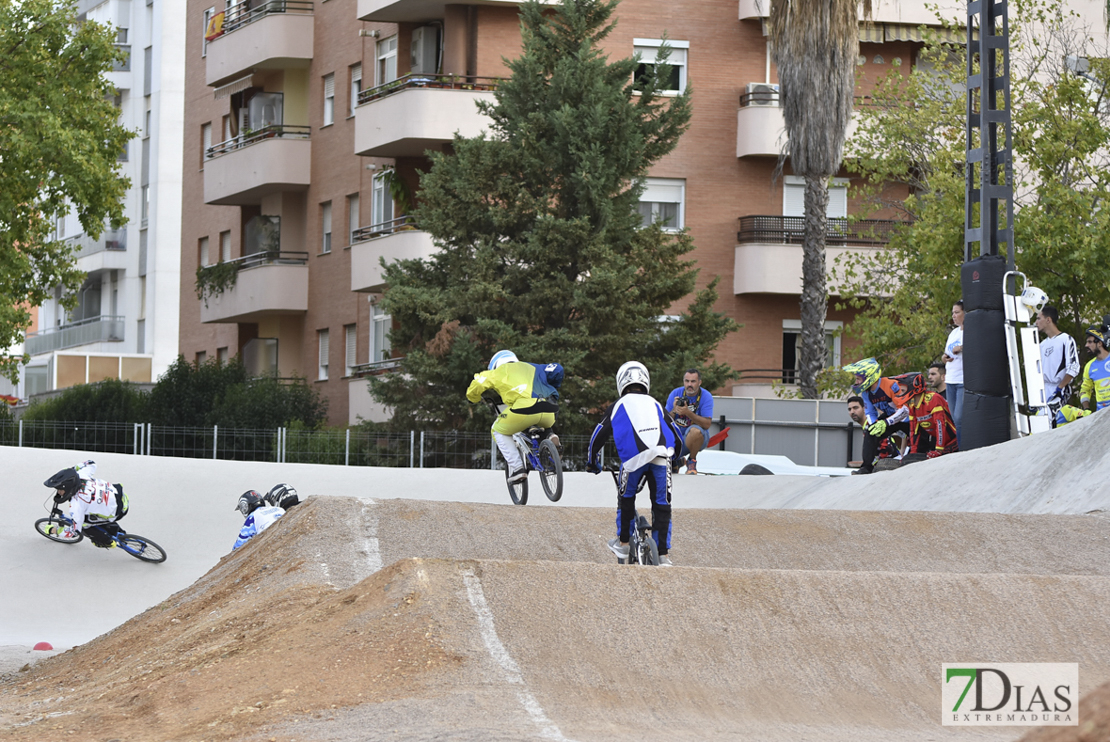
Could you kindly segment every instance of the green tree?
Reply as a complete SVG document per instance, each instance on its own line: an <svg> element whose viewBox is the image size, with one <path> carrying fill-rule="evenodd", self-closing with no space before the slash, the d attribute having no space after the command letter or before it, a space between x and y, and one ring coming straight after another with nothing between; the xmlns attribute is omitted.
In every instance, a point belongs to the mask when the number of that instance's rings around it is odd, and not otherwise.
<svg viewBox="0 0 1110 742"><path fill-rule="evenodd" d="M114 46L115 30L93 22L77 24L76 3L51 0L22 0L0 3L0 298L0 349L14 345L31 322L28 308L42 304L58 285L71 292L79 288L85 276L75 268L71 245L53 239L55 219L73 207L86 233L98 239L107 222L123 222L122 200L130 182L118 174L118 158L132 134L118 124L118 113L112 101L116 92L103 76L123 54ZM0 372L14 381L23 358L0 355Z"/></svg>
<svg viewBox="0 0 1110 742"><path fill-rule="evenodd" d="M134 384L114 379L89 384L83 384L68 388L55 397L31 404L23 414L22 419L28 421L48 420L52 421L137 423L146 421L146 411L147 395Z"/></svg>
<svg viewBox="0 0 1110 742"><path fill-rule="evenodd" d="M862 310L845 332L861 340L860 355L878 357L888 373L923 369L940 356L948 330L951 306L961 296L960 271L963 255L965 99L962 86L966 75L963 49L956 50L933 39L920 52L921 63L907 74L894 69L873 92L873 106L861 110L859 132L849 144L850 167L867 180L867 195L874 207L896 210L909 224L894 235L886 249L843 260L834 272L850 304ZM1110 214L1105 206L1110 195L1110 109L1107 105L1107 50L1095 48L1077 16L1041 0L1017 0L1010 10L1013 143L1015 154L1015 264L1033 284L1045 290L1061 312L1061 328L1081 338L1084 326L1098 321L1110 306ZM1066 57L1090 57L1089 79L1067 70Z"/></svg>
<svg viewBox="0 0 1110 742"><path fill-rule="evenodd" d="M440 250L429 260L400 261L387 266L384 307L394 318L393 347L406 353L404 372L372 380L371 393L394 410L394 426L481 429L490 423L484 410L475 416L462 395L471 378L497 348L512 348L522 360L563 363L567 371L561 429L586 429L587 418L615 396L613 375L622 362L637 358L651 369L658 390L678 381L685 365L703 366L707 387L722 384L733 371L706 359L735 323L713 310L716 282L695 293L696 270L683 257L694 247L688 233L667 231L660 222L644 228L637 207L650 166L674 148L691 119L689 91L671 98L658 94L670 71L665 64L648 65L633 84L637 59L608 60L598 46L612 32L615 1L568 0L554 8L532 1L521 4L523 54L507 63L512 75L498 86L494 103L481 106L491 120L489 136L455 139L451 154L433 154L431 171L422 176L416 219L434 238ZM674 322L659 321L674 304L690 302Z"/></svg>
<svg viewBox="0 0 1110 742"><path fill-rule="evenodd" d="M801 333L798 388L803 398L818 399L818 377L827 360L824 324L828 305L825 252L829 179L840 171L846 134L853 107L855 88L855 69L859 53L857 0L770 0L769 35L772 57L777 69L787 140L784 157L789 157L792 171L805 179L802 290L800 301ZM870 16L872 0L863 0L864 14Z"/></svg>

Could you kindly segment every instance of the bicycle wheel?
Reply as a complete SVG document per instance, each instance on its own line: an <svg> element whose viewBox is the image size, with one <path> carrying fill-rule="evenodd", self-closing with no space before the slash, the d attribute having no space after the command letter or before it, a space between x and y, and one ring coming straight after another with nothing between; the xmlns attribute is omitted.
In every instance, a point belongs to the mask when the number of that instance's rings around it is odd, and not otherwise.
<svg viewBox="0 0 1110 742"><path fill-rule="evenodd" d="M508 466L506 466L505 474L506 481L510 496L514 504L521 505L526 505L528 497L528 484L527 477L516 483L508 482L510 471Z"/></svg>
<svg viewBox="0 0 1110 742"><path fill-rule="evenodd" d="M553 502L557 502L561 498L563 486L563 476L561 458L555 445L549 440L543 440L539 446L540 478L541 484L548 499Z"/></svg>
<svg viewBox="0 0 1110 742"><path fill-rule="evenodd" d="M145 562L158 563L164 562L167 556L164 550L152 541L141 536L129 534L119 535L117 542L121 548L129 554Z"/></svg>
<svg viewBox="0 0 1110 742"><path fill-rule="evenodd" d="M75 531L75 537L71 538L64 538L62 535L68 526L68 521L54 517L38 519L34 525L36 530L45 537L51 540L59 543L72 544L79 543L84 537L80 531Z"/></svg>
<svg viewBox="0 0 1110 742"><path fill-rule="evenodd" d="M640 563L649 566L659 566L660 562L658 551L658 547L650 532L644 539L641 545L641 554Z"/></svg>

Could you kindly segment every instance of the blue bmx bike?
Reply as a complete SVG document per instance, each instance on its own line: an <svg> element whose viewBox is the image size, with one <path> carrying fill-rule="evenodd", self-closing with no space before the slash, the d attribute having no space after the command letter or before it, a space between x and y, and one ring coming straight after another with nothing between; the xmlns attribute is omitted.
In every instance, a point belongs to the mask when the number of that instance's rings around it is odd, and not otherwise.
<svg viewBox="0 0 1110 742"><path fill-rule="evenodd" d="M126 533L115 523L86 525L84 531L90 531L90 535L95 534L95 540L110 543L134 557L145 562L158 563L164 562L167 556L164 549L145 537ZM74 522L55 504L49 517L37 520L34 525L37 532L54 542L66 544L77 544L85 538L81 528L74 527Z"/></svg>

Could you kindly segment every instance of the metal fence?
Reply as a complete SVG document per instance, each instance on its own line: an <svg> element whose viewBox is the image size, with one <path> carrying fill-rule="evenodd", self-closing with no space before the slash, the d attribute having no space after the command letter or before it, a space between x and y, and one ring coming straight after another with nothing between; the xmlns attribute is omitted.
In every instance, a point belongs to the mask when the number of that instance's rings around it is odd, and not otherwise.
<svg viewBox="0 0 1110 742"><path fill-rule="evenodd" d="M503 462L495 453L490 433L429 431L373 432L357 429L315 431L294 428L250 429L218 427L175 427L138 423L27 421L0 421L0 445L158 456L334 465L430 468L442 467L480 469L503 468ZM562 440L564 470L584 470L590 436L563 435Z"/></svg>

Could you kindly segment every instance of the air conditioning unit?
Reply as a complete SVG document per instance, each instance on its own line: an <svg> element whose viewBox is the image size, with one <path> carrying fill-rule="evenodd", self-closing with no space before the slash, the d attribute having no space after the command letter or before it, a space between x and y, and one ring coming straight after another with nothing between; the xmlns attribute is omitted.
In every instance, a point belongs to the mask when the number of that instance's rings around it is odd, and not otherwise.
<svg viewBox="0 0 1110 742"><path fill-rule="evenodd" d="M780 101L779 94L779 85L767 83L751 83L747 84L746 103L749 106L778 106Z"/></svg>
<svg viewBox="0 0 1110 742"><path fill-rule="evenodd" d="M438 28L434 26L422 26L414 29L412 33L411 48L411 73L416 74L432 75L437 73L438 49Z"/></svg>

